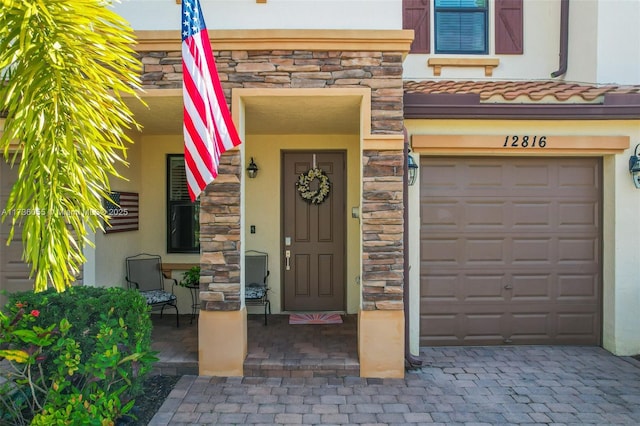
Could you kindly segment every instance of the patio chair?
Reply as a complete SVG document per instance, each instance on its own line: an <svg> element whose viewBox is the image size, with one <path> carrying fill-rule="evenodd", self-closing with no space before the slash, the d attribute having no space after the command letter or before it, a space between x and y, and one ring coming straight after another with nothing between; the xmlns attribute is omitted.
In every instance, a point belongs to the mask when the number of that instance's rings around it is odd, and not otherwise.
<svg viewBox="0 0 640 426"><path fill-rule="evenodd" d="M245 253L245 304L248 306L264 306L264 321L267 326L267 312L271 314L270 302L268 298L268 293L269 289L267 285L267 279L270 273L268 269L268 257L267 253L252 250Z"/></svg>
<svg viewBox="0 0 640 426"><path fill-rule="evenodd" d="M143 253L126 258L126 280L130 289L137 289L145 298L152 310L160 309L161 318L165 307L170 307L176 310L176 326L179 327L179 314L177 304L177 298L173 291L173 287L178 284L176 279L165 277L162 270L161 256ZM171 292L165 290L165 280L173 280Z"/></svg>

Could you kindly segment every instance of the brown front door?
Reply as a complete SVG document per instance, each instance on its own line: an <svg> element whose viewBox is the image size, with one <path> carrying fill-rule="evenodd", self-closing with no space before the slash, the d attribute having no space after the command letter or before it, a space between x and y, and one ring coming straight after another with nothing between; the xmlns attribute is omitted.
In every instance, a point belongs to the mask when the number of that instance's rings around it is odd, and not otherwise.
<svg viewBox="0 0 640 426"><path fill-rule="evenodd" d="M283 245L284 311L327 311L344 310L345 274L345 152L311 151L283 153L283 228ZM296 185L300 175L307 173L314 166L314 157L316 166L325 172L329 179L330 189L328 196L319 204L314 204L303 199ZM310 182L310 191L318 190L318 178Z"/></svg>

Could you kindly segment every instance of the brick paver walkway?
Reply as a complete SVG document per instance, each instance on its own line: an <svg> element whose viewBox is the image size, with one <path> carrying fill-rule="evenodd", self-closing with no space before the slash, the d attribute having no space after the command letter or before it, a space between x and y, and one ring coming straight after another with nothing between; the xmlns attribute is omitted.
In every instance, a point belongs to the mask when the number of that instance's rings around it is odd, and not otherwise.
<svg viewBox="0 0 640 426"><path fill-rule="evenodd" d="M591 347L535 347L425 348L420 355L425 364L422 368L407 372L405 379L364 379L357 377L333 378L264 378L260 377L220 378L184 376L153 419L150 425L261 424L399 424L492 424L640 424L640 362L628 357L615 357L603 349Z"/></svg>

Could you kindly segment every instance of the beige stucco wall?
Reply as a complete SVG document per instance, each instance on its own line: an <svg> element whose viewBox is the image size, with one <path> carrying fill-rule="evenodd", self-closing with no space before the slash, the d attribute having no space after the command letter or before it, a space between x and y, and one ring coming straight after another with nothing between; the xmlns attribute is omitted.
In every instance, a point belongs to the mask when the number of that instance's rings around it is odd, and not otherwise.
<svg viewBox="0 0 640 426"><path fill-rule="evenodd" d="M141 239L141 231L135 231L106 234L98 230L93 236L92 240L95 244L95 248L89 247L84 248L87 261L84 267L84 283L88 285L107 286L126 286L124 257L140 252L139 246ZM127 180L114 177L110 179L112 191L140 192L140 185L141 175L138 165L140 161L142 149L139 134L129 135L133 140L133 144L128 144L126 160L131 166L117 165L117 171Z"/></svg>
<svg viewBox="0 0 640 426"><path fill-rule="evenodd" d="M305 28L318 29L400 29L402 25L402 0L370 0L366 3L361 0L323 0L319 1L299 0L271 0L260 2L253 0L207 0L200 2L203 14L209 28L220 29L244 29L248 28L265 29L280 28L301 29ZM156 30L179 29L180 21L181 5L172 0L128 0L113 3L114 10L130 22L134 29Z"/></svg>
<svg viewBox="0 0 640 426"><path fill-rule="evenodd" d="M570 2L568 61L567 74L558 78L571 82L634 84L640 83L640 27L636 24L640 18L640 2L615 0L579 0ZM550 74L559 68L560 29L560 1L524 1L524 43L522 55L496 55L494 43L495 24L494 13L494 2L489 2L489 52L486 56L498 58L501 64L493 70L493 80L514 79L550 79ZM427 59L432 56L443 57L463 57L478 58L478 55L410 54L404 62L404 78L418 80L433 77L433 68L427 65ZM440 79L486 79L483 67L443 67ZM431 14L432 35L434 26L434 13ZM434 36L431 40L433 53Z"/></svg>
<svg viewBox="0 0 640 426"><path fill-rule="evenodd" d="M360 289L358 281L361 254L360 241L360 225L358 219L351 218L351 208L359 206L361 182L360 144L358 135L247 135L243 144L245 163L245 169L252 156L260 169L255 179L245 179L244 222L244 250L256 250L268 253L270 274L268 282L271 288L270 298L274 314L281 311L281 266L282 262L281 249L281 150L331 149L347 151L347 196L346 211L347 271L346 275L347 309L349 313L357 313L360 301ZM262 308L248 306L249 313L260 313ZM256 225L256 234L250 234L250 225Z"/></svg>
<svg viewBox="0 0 640 426"><path fill-rule="evenodd" d="M640 304L640 246L637 241L640 234L640 191L633 186L628 169L628 160L640 138L640 123L636 121L571 121L481 120L406 120L406 126L410 134L450 134L493 135L521 134L630 136L631 147L622 154L604 156L603 167L603 347L617 355L630 355L640 353L640 318L637 314L637 308ZM419 248L419 190L410 189L411 261L412 268L410 274L411 306L415 308L411 313L411 349L417 347L419 339ZM521 155L536 155L535 152L523 150Z"/></svg>
<svg viewBox="0 0 640 426"><path fill-rule="evenodd" d="M126 286L124 257L144 252L161 255L164 263L199 263L199 254L167 254L166 248L166 154L181 154L183 147L182 135L135 135L134 144L129 147L127 160L131 166L119 170L128 181L112 179L112 190L138 192L140 197L139 212L139 231L134 231L109 234L96 233L95 237L96 249L87 249L88 261L86 265L85 283L109 286ZM178 298L178 306L180 313L191 313L191 296L188 289L177 287L175 292ZM176 279L181 279L182 271L176 271L172 274Z"/></svg>

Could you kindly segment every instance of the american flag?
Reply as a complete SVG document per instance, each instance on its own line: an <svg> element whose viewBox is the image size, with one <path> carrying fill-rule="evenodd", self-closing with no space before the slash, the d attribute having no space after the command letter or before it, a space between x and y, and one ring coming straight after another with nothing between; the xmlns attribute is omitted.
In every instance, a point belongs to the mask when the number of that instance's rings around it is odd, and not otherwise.
<svg viewBox="0 0 640 426"><path fill-rule="evenodd" d="M182 0L182 53L183 77L185 164L190 197L193 202L209 183L217 177L219 161L221 154L241 143L231 118L217 72L207 30L198 0Z"/></svg>
<svg viewBox="0 0 640 426"><path fill-rule="evenodd" d="M124 192L111 192L109 198L103 198L103 206L109 218L109 224L105 224L105 233L111 233L139 230L139 197L138 193Z"/></svg>

